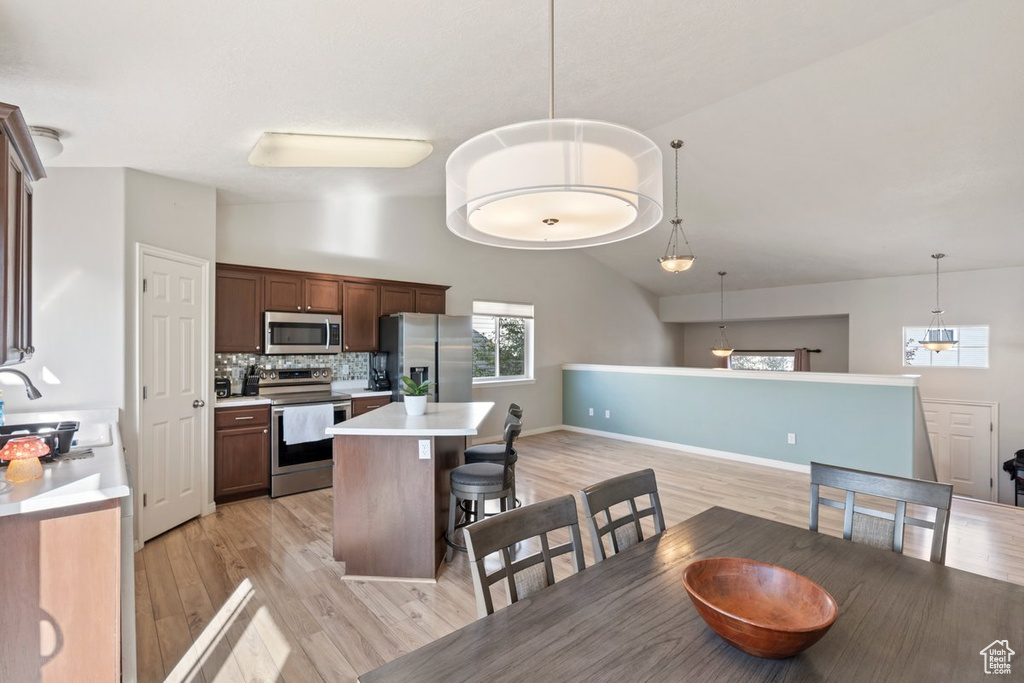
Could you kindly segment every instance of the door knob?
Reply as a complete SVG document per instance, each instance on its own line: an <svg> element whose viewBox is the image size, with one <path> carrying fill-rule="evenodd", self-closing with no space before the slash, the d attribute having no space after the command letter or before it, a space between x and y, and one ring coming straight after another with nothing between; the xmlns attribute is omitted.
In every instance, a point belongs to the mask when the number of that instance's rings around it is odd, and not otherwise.
<svg viewBox="0 0 1024 683"><path fill-rule="evenodd" d="M195 399L192 404L193 408L200 408L205 406L205 402L201 399Z"/></svg>

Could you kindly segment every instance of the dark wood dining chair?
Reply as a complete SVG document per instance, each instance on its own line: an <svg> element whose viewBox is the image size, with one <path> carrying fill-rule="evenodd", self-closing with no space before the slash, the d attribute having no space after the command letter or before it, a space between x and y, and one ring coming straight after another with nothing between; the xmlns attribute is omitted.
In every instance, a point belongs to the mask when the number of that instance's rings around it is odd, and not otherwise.
<svg viewBox="0 0 1024 683"><path fill-rule="evenodd" d="M932 530L930 561L944 564L953 485L880 474L811 462L810 530L818 532L820 504L844 510L843 538L899 553L903 552L905 528L907 524ZM896 501L894 513L863 506L856 503L857 493ZM908 503L936 509L934 521L913 517L907 514ZM841 501L820 496L821 485L846 491L845 499Z"/></svg>
<svg viewBox="0 0 1024 683"><path fill-rule="evenodd" d="M616 554L643 540L641 521L644 517L653 516L655 534L664 532L665 526L654 470L647 469L612 478L585 488L580 492L587 523L594 549L595 561L599 562L607 557L603 537L610 536L612 554ZM628 514L612 520L611 507L627 502L629 510ZM648 497L648 507L638 509L637 498ZM604 524L597 518L603 513Z"/></svg>
<svg viewBox="0 0 1024 683"><path fill-rule="evenodd" d="M479 616L484 617L494 612L490 586L504 580L511 604L556 583L552 559L563 554L571 554L574 573L583 570L585 565L575 500L570 494L561 497L511 510L477 522L466 528L467 544ZM540 551L526 556L513 557L517 545L534 538L539 538ZM548 533L565 528L569 530L570 540L566 543L551 548ZM490 573L486 571L485 558L496 553L501 557L501 567Z"/></svg>

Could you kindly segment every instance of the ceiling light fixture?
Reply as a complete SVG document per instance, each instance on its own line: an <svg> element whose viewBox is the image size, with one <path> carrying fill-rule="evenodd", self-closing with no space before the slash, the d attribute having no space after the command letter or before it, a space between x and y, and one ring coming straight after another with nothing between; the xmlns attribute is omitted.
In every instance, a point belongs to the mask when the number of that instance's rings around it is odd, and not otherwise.
<svg viewBox="0 0 1024 683"><path fill-rule="evenodd" d="M247 159L251 165L259 167L294 168L331 167L354 168L405 168L413 166L429 156L433 148L430 142L418 140L267 132L259 138Z"/></svg>
<svg viewBox="0 0 1024 683"><path fill-rule="evenodd" d="M46 161L54 158L61 154L64 148L58 131L49 127L35 126L29 126L31 136L37 152L41 160Z"/></svg>
<svg viewBox="0 0 1024 683"><path fill-rule="evenodd" d="M724 278L727 273L724 271L719 271L720 281L720 323L719 327L720 333L718 338L712 348L712 353L718 357L729 357L733 353L733 349L728 340L725 332L726 326L724 323Z"/></svg>
<svg viewBox="0 0 1024 683"><path fill-rule="evenodd" d="M675 218L670 221L672 226L670 235L664 255L657 260L663 269L671 273L679 273L687 270L692 266L695 259L685 234L682 228L682 220L679 216L679 149L684 145L683 141L677 139L670 142L675 154ZM678 237L681 233L688 255L679 255L678 244Z"/></svg>
<svg viewBox="0 0 1024 683"><path fill-rule="evenodd" d="M931 258L935 259L936 271L936 306L932 311L933 315L924 339L920 340L920 345L931 351L939 352L952 349L958 342L954 338L954 331L945 327L942 317L943 311L939 304L939 261L946 256L942 253L931 254Z"/></svg>
<svg viewBox="0 0 1024 683"><path fill-rule="evenodd" d="M630 128L612 123L581 119L555 119L554 112L554 0L549 0L549 118L503 126L470 138L452 152L446 164L446 224L453 233L470 241L498 247L526 249L566 249L612 243L644 233L659 223L662 217L662 154L650 139Z"/></svg>

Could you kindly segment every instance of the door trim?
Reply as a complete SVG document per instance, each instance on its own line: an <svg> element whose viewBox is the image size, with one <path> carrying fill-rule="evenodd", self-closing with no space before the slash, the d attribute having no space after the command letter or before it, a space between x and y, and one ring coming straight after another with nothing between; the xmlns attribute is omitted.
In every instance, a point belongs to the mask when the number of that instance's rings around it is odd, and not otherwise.
<svg viewBox="0 0 1024 683"><path fill-rule="evenodd" d="M145 256L153 256L200 268L204 292L201 302L200 348L201 398L206 402L208 411L205 419L200 421L201 439L200 467L201 515L213 513L212 493L210 427L214 408L209 389L213 381L207 381L211 377L210 304L211 289L209 260L165 249L136 241L133 285L131 294L134 298L135 322L133 333L134 396L129 400L134 406L136 497L136 546L139 550L144 544L143 537L145 509L142 504L143 485L146 480L146 464L141 454L142 434L142 389L143 385L142 366L142 337L143 299L142 295L143 277L143 260Z"/></svg>
<svg viewBox="0 0 1024 683"><path fill-rule="evenodd" d="M921 402L938 403L952 405L963 405L987 407L990 409L991 428L990 451L990 474L991 482L989 502L999 503L998 491L999 475L999 450L998 446L999 436L999 418L998 402L976 401L948 399L934 399L921 397Z"/></svg>

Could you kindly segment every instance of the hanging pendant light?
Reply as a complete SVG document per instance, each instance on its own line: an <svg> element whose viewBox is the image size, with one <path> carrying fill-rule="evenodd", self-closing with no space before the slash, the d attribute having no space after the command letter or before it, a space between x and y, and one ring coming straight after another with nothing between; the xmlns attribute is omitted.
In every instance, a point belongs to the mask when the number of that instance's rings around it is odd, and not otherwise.
<svg viewBox="0 0 1024 683"><path fill-rule="evenodd" d="M726 326L724 323L724 278L727 273L724 271L719 271L720 281L720 326L719 324L720 333L718 338L712 348L712 353L718 357L729 357L733 353L733 349L728 340L725 332Z"/></svg>
<svg viewBox="0 0 1024 683"><path fill-rule="evenodd" d="M630 238L650 230L662 220L662 153L652 141L637 131L617 124L583 119L556 119L554 115L554 0L549 1L549 39L550 61L549 118L507 125L475 136L456 148L446 162L446 222L450 231L466 240L498 247L525 249L562 249L600 245Z"/></svg>
<svg viewBox="0 0 1024 683"><path fill-rule="evenodd" d="M689 269L695 260L682 227L682 220L679 216L679 149L685 144L680 140L674 140L670 143L675 153L675 217L670 222L672 226L664 256L659 258L658 262L664 270L673 273L683 272ZM681 233L688 255L679 255L678 238Z"/></svg>
<svg viewBox="0 0 1024 683"><path fill-rule="evenodd" d="M939 261L946 256L942 253L937 253L930 256L935 259L936 271L936 307L931 311L933 315L924 339L920 340L920 345L931 351L938 352L952 349L958 342L954 338L954 331L945 327L942 317L943 311L939 304Z"/></svg>

